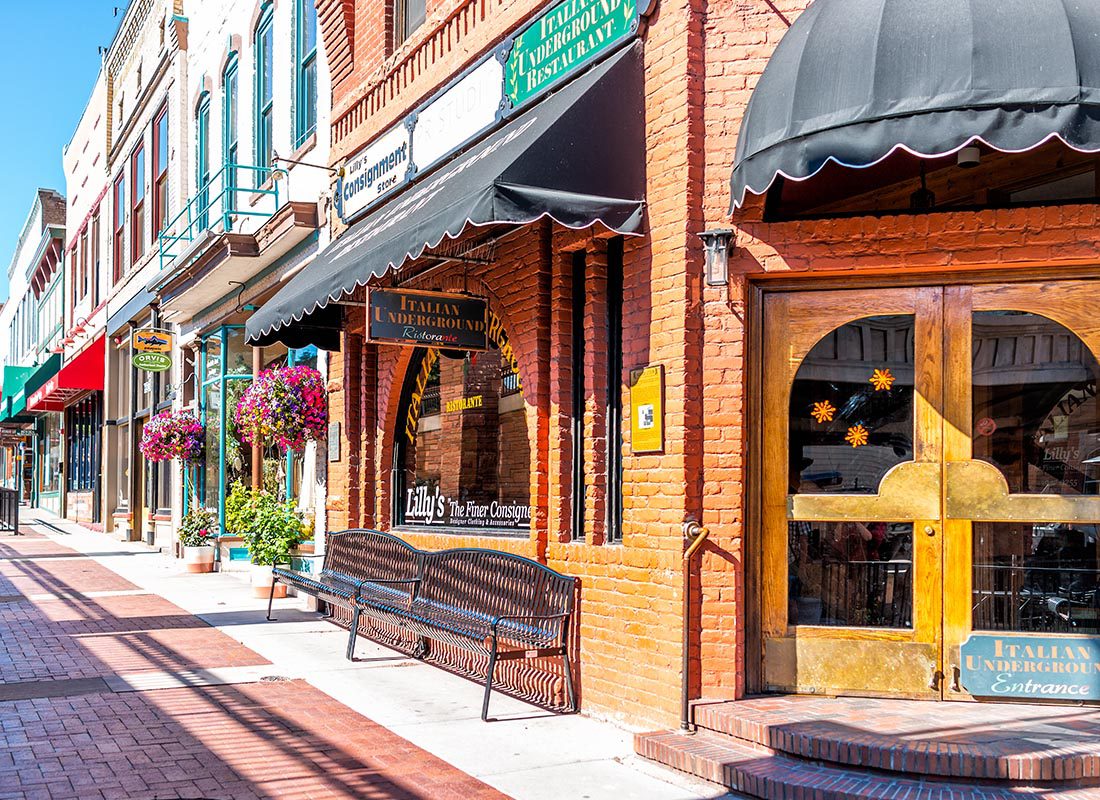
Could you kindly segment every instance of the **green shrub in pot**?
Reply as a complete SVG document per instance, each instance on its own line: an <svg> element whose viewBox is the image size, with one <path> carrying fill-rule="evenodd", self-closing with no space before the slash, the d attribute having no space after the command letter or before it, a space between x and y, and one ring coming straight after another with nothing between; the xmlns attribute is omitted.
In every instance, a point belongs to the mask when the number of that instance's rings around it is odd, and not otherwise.
<svg viewBox="0 0 1100 800"><path fill-rule="evenodd" d="M182 519L178 534L180 545L186 547L199 547L208 545L216 533L217 525L215 511L194 504L188 512Z"/></svg>
<svg viewBox="0 0 1100 800"><path fill-rule="evenodd" d="M254 490L237 483L232 487L226 502L226 528L228 533L240 535L248 546L251 564L270 566L274 563L289 563L291 552L303 538L305 531L303 519L296 509L293 501L279 502L275 496L262 490Z"/></svg>

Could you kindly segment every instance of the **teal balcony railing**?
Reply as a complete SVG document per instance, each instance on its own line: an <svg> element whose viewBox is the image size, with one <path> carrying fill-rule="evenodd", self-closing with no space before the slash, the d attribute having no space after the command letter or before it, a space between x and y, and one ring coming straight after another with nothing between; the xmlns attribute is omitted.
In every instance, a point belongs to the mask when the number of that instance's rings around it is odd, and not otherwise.
<svg viewBox="0 0 1100 800"><path fill-rule="evenodd" d="M160 264L161 269L165 268L207 230L218 224L223 232L231 232L240 219L246 217L269 218L280 208L278 181L270 181L274 168L230 163L224 163L220 170L207 180L174 218L170 220L158 237Z"/></svg>

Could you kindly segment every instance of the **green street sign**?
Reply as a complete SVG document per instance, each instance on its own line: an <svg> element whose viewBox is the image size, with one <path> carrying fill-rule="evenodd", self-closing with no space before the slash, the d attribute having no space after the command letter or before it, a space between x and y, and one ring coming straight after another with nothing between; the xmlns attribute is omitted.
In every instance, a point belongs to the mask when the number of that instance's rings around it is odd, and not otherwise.
<svg viewBox="0 0 1100 800"><path fill-rule="evenodd" d="M568 73L580 67L633 33L637 29L639 12L637 0L566 0L545 13L517 36L505 64L505 92L515 108L522 105Z"/></svg>
<svg viewBox="0 0 1100 800"><path fill-rule="evenodd" d="M171 358L168 354L152 352L142 352L135 354L132 358L132 365L138 369L151 372L160 372L168 370L171 365Z"/></svg>

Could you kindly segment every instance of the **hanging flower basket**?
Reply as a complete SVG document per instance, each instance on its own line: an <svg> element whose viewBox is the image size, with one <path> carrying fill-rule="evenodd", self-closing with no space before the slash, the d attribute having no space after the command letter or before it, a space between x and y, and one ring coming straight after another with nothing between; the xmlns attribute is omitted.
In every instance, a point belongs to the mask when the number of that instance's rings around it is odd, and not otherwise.
<svg viewBox="0 0 1100 800"><path fill-rule="evenodd" d="M144 427L139 447L142 454L149 462L160 462L175 459L186 462L199 460L203 449L203 428L195 414L188 410L167 410L154 416Z"/></svg>
<svg viewBox="0 0 1100 800"><path fill-rule="evenodd" d="M301 450L308 441L323 438L327 424L327 396L323 378L317 370L306 366L297 366L266 370L254 379L237 404L234 419L243 440L250 445L264 446L273 444L281 450Z"/></svg>

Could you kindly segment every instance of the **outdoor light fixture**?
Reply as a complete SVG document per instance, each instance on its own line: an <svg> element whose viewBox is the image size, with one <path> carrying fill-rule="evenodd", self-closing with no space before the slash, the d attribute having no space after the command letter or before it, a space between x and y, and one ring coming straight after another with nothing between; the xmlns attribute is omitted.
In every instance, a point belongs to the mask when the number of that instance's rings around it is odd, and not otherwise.
<svg viewBox="0 0 1100 800"><path fill-rule="evenodd" d="M288 176L287 170L279 165L279 163L304 166L324 170L339 177L343 177L344 173L344 168L335 168L324 165L311 163L278 156L274 154L272 160L272 168L271 176L272 180L276 182L286 180Z"/></svg>
<svg viewBox="0 0 1100 800"><path fill-rule="evenodd" d="M957 161L958 166L965 169L975 168L981 164L981 150L976 146L969 146L963 148L958 152Z"/></svg>
<svg viewBox="0 0 1100 800"><path fill-rule="evenodd" d="M910 209L916 211L926 211L935 208L935 194L927 188L925 163L922 159L920 166L920 188L913 192L910 196Z"/></svg>
<svg viewBox="0 0 1100 800"><path fill-rule="evenodd" d="M730 229L713 229L697 234L703 240L705 252L705 276L706 284L710 286L724 286L728 284L728 264L730 247L734 237L734 231Z"/></svg>

